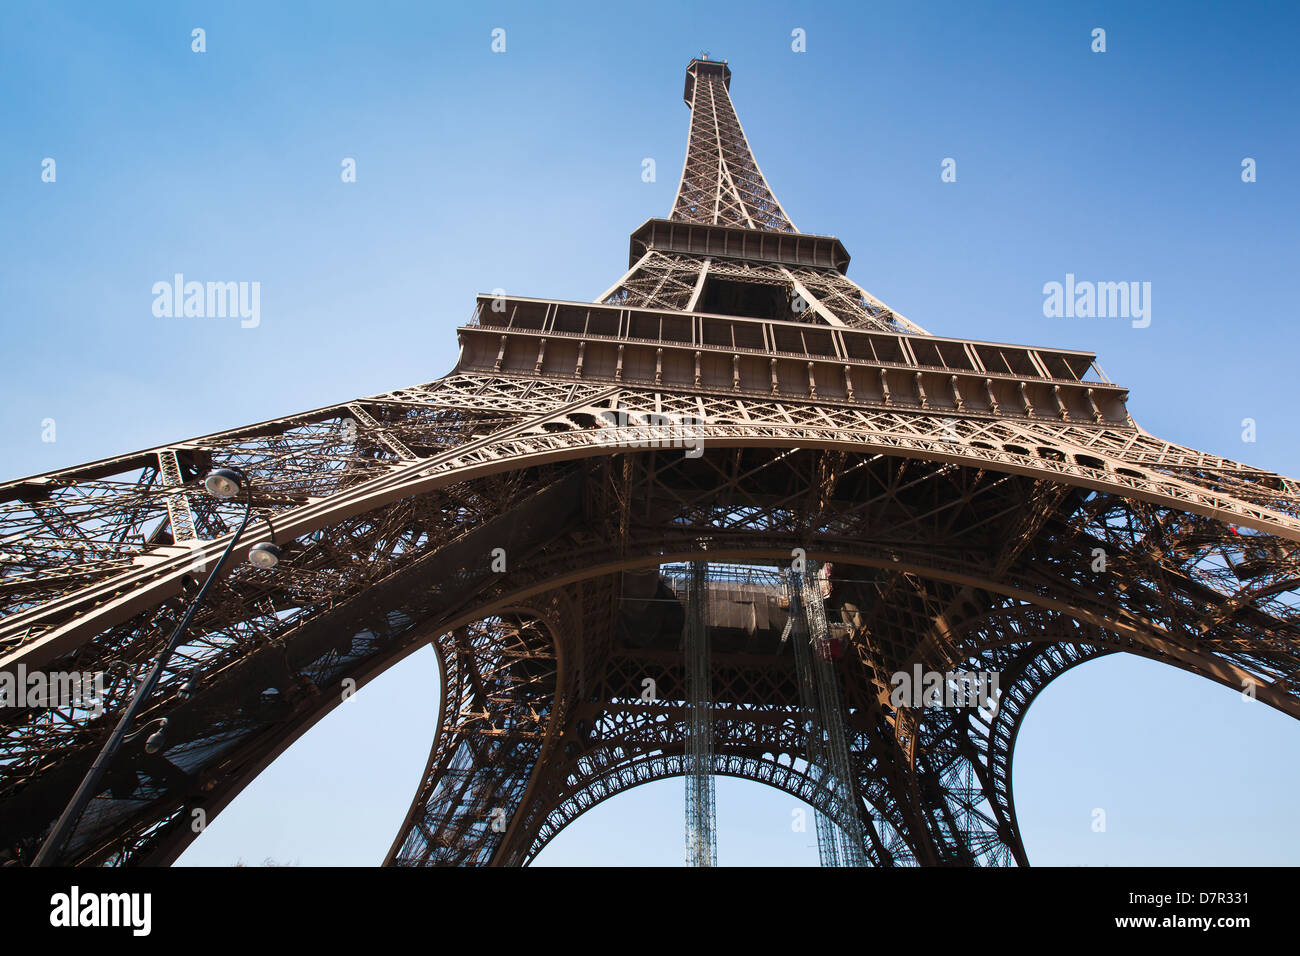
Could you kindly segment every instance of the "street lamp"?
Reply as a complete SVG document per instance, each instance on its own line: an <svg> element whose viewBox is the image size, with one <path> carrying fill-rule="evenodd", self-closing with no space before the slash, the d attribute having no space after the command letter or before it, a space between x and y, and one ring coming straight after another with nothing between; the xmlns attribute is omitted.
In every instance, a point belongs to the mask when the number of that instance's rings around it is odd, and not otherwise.
<svg viewBox="0 0 1300 956"><path fill-rule="evenodd" d="M283 555L282 549L271 542L261 542L251 549L248 556L250 563L259 568L268 569L274 568L278 563Z"/></svg>
<svg viewBox="0 0 1300 956"><path fill-rule="evenodd" d="M216 468L211 470L204 480L205 488L216 497L224 499L229 499L237 496L247 483L245 476L236 469L228 468Z"/></svg>
<svg viewBox="0 0 1300 956"><path fill-rule="evenodd" d="M33 866L53 866L91 798L97 793L104 774L126 738L135 717L156 687L165 666L176 648L208 590L215 580L245 529L251 517L250 480L236 468L213 468L204 479L204 486L214 497L232 499L242 492L245 496L245 508L240 525L152 667L136 691L115 728L33 860ZM144 749L151 754L164 747L166 719L162 719L159 728L149 736ZM254 547L254 552L264 548L270 563L262 563L250 557L259 567L274 567L280 556L280 549L268 542Z"/></svg>

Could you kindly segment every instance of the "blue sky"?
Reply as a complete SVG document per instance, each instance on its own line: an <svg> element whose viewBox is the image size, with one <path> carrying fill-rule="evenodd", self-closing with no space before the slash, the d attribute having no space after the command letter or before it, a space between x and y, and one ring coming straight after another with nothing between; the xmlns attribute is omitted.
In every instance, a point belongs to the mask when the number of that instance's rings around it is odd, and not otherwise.
<svg viewBox="0 0 1300 956"><path fill-rule="evenodd" d="M1294 390L1300 77L1292 46L1300 15L1286 3L937 3L749 4L743 17L689 3L512 5L175 3L14 3L0 6L0 279L5 375L0 386L0 470L7 479L437 378L455 364L455 333L480 291L592 300L626 268L627 235L646 218L668 215L686 140L683 67L702 50L731 62L733 100L770 184L801 231L840 236L854 258L849 275L934 334L1095 350L1110 378L1131 388L1133 417L1159 436L1293 475L1300 474ZM1297 787L1298 726L1229 691L1143 661L1106 659L1068 673L1033 706L1016 752L1016 797L1031 861L1060 864L1290 862L1297 856L1287 797ZM423 768L436 706L434 661L418 652L317 726L214 822L182 862L376 863L385 851ZM544 853L540 863L680 863L682 785L672 780L618 797L581 818ZM791 800L759 786L725 781L719 787L721 862L815 863L810 835L790 832ZM1152 321L1044 318L1042 286L1070 273L1083 280L1151 282ZM194 280L261 282L261 320L155 318L151 287L179 272ZM1091 832L1092 808L1107 808L1108 832ZM957 182L940 182L940 161L956 159ZM1243 158L1257 161L1258 182L1241 182ZM1106 29L1107 52L1090 51L1093 28ZM192 28L206 30L206 53L191 52ZM642 182L642 159L656 159L658 181ZM357 182L341 182L343 159L356 159ZM495 27L506 29L506 53L489 49ZM806 31L807 52L791 51L793 29ZM41 182L44 158L56 160L56 182ZM1256 442L1242 441L1242 419L1256 420ZM55 419L56 441L41 441L45 418Z"/></svg>

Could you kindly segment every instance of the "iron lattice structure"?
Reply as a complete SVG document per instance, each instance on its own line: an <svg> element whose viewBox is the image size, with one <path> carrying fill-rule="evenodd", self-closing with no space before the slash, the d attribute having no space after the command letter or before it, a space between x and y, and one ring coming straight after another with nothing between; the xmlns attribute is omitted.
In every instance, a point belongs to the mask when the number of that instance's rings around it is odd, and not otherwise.
<svg viewBox="0 0 1300 956"><path fill-rule="evenodd" d="M932 337L847 279L848 254L835 238L797 233L754 161L730 101L727 65L698 59L686 70L691 139L673 214L633 232L628 272L595 303L481 296L453 372L432 382L0 485L0 668L105 674L105 713L74 705L4 709L0 760L0 856L28 863L232 530L243 507L203 495L201 477L212 466L237 466L253 479L253 507L287 551L275 570L235 565L214 586L139 722L168 717L167 744L151 754L137 737L119 755L61 858L75 864L167 864L194 838L196 810L210 820L270 762L348 694L425 644L439 657L440 712L424 777L386 863L524 865L585 809L640 783L688 773L702 754L712 772L761 781L805 801L857 842L870 865L1026 864L1010 783L1015 736L1034 697L1061 672L1105 654L1127 652L1183 668L1300 717L1299 493L1295 480L1155 438L1127 414L1127 391L1103 378L1089 353ZM659 568L702 561L788 568L796 551L833 566L821 612L844 649L833 667L849 781L836 781L810 746L792 645L779 639L788 615L768 592L709 597L709 746L690 749L683 604ZM999 673L998 708L893 706L890 675L914 669Z"/></svg>
<svg viewBox="0 0 1300 956"><path fill-rule="evenodd" d="M717 865L716 801L712 764L713 753L710 627L708 617L709 598L707 562L696 561L691 564L686 578L684 640L686 672L684 702L687 714L687 737L688 773L686 785L686 863L699 867Z"/></svg>

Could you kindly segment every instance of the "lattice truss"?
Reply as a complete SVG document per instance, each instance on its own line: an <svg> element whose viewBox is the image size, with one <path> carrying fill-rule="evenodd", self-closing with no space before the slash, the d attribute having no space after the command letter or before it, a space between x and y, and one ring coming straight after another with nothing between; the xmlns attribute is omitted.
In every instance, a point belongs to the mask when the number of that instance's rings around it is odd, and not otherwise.
<svg viewBox="0 0 1300 956"><path fill-rule="evenodd" d="M320 715L413 648L435 640L444 672L443 713L429 772L390 862L526 862L576 813L626 786L684 772L681 704L672 704L681 653L656 663L612 646L620 570L708 552L732 560L781 560L799 546L839 569L826 612L855 649L843 677L860 806L846 810L809 775L797 728L792 662L720 661L711 681L717 692L715 770L777 785L837 819L858 813L874 864L1024 862L1010 794L1010 755L1017 723L1034 694L1064 666L1118 649L1166 661L1300 715L1295 482L1161 441L1134 429L944 416L842 405L607 389L580 383L455 374L435 383L175 446L182 482L163 481L156 450L5 486L4 664L106 674L106 713L76 706L5 710L0 766L0 843L8 856L27 859L166 636L237 515L200 492L206 465L238 464L256 479L254 505L290 549L274 572L239 563L209 596L141 722L169 717L168 746L156 755L129 747L68 848L68 860L121 863L171 859L192 837L193 810L213 814ZM928 669L1001 671L1003 707L990 722L974 711L891 708L887 676L920 662ZM657 411L700 415L704 455L686 458L673 425L637 423ZM176 499L187 500L198 542L189 548L169 542ZM594 413L613 406L632 410L626 429L600 426ZM662 695L654 706L638 698L652 663ZM60 553L76 564L75 577L44 573ZM495 547L510 556L507 572L490 570ZM456 793L478 794L447 817Z"/></svg>
<svg viewBox="0 0 1300 956"><path fill-rule="evenodd" d="M620 281L611 292L602 297L601 302L647 308L659 307L685 311L693 299L704 261L701 257L650 250Z"/></svg>
<svg viewBox="0 0 1300 956"><path fill-rule="evenodd" d="M795 267L758 261L722 259L650 249L600 300L605 303L695 311L705 276L739 279L749 283L781 286L790 302L790 320L925 334L923 330L833 268ZM729 74L723 64L697 61L691 65L691 126L682 176L670 218L674 220L792 233L797 231L767 183L754 158L729 96Z"/></svg>
<svg viewBox="0 0 1300 956"><path fill-rule="evenodd" d="M717 65L693 65L693 88L691 102L691 122L686 161L671 218L685 221L741 226L752 229L793 232L795 228L768 185L754 158L729 96L727 80Z"/></svg>
<svg viewBox="0 0 1300 956"><path fill-rule="evenodd" d="M705 612L709 602L707 562L695 561L689 566L685 598L686 622L683 634L685 663L685 690L687 770L685 810L686 822L686 864L699 867L715 866L717 861L716 822L716 804L713 769L713 698L712 694L710 632Z"/></svg>
<svg viewBox="0 0 1300 956"><path fill-rule="evenodd" d="M790 636L800 693L801 720L806 722L808 734L806 757L827 778L840 806L858 807L857 776L847 745L848 728L833 648L839 641L825 615L823 588L830 594L829 566L822 566L815 575L791 569L786 575L785 592L791 615L782 637ZM838 824L820 809L816 815L819 856L822 866L863 866L867 862L863 823L860 813L845 815Z"/></svg>
<svg viewBox="0 0 1300 956"><path fill-rule="evenodd" d="M837 270L728 259L712 259L702 256L651 249L599 300L604 303L643 308L660 308L686 311L695 309L703 282L707 278L733 279L747 283L780 287L788 301L788 320L927 335L923 329L889 307Z"/></svg>
<svg viewBox="0 0 1300 956"><path fill-rule="evenodd" d="M402 865L488 864L504 838L542 751L547 726L558 695L555 650L548 631L538 616L504 618L494 617L457 629L437 642L443 679L440 728L423 786L414 805L420 812L409 817L400 844L393 849L392 862Z"/></svg>

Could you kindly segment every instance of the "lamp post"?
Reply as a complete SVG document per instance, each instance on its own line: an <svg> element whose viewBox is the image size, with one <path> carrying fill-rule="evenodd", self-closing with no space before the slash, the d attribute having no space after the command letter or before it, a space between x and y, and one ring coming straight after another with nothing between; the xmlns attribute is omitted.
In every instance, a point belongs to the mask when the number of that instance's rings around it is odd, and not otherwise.
<svg viewBox="0 0 1300 956"><path fill-rule="evenodd" d="M244 492L246 505L241 523L156 661L136 691L115 728L34 858L32 866L52 866L71 835L91 798L98 792L104 774L126 738L134 719L154 690L168 661L178 645L204 597L224 565L250 520L251 512L251 496L248 479L239 471L229 468L215 468L204 479L205 488L217 498L231 499ZM151 753L161 749L167 721L163 719L158 730L150 735L146 748ZM273 567L280 555L280 549L273 544L265 543L257 547L273 551L273 559L268 563L256 560L251 552L249 559L260 567Z"/></svg>

